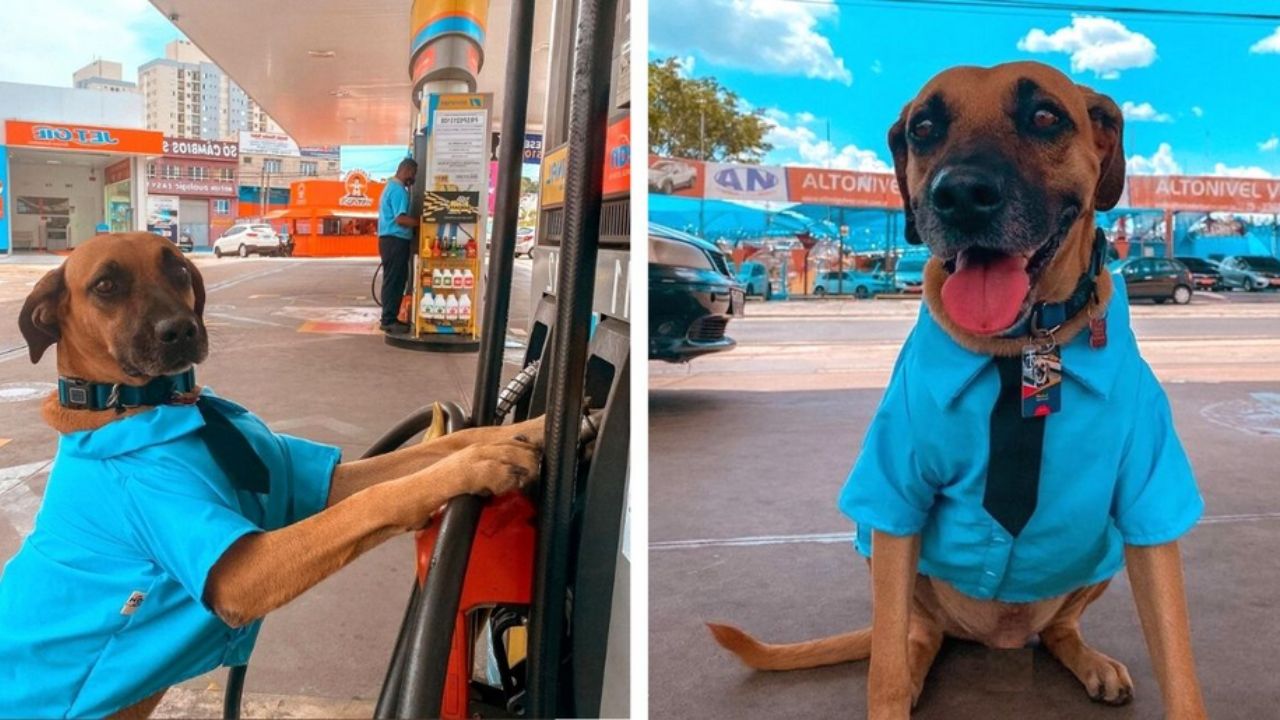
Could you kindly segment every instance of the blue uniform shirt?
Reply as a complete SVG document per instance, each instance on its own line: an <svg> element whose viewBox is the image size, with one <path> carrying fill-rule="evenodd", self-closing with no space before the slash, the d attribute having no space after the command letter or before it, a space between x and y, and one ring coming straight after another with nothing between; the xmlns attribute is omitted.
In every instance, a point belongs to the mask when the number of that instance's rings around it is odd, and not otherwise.
<svg viewBox="0 0 1280 720"><path fill-rule="evenodd" d="M379 205L378 236L391 236L411 240L413 236L411 228L401 226L395 223L395 218L402 214L408 214L410 201L408 190L399 180L393 177L385 184Z"/></svg>
<svg viewBox="0 0 1280 720"><path fill-rule="evenodd" d="M233 630L202 603L208 571L235 541L246 534L279 529L324 509L339 449L271 432L258 418L247 412L230 415L269 468L271 488L267 496L233 489L196 433L205 424L195 405L169 405L119 420L94 431L63 435L33 531L0 575L0 718L105 716L167 687L224 665L245 664L252 650L261 621Z"/></svg>
<svg viewBox="0 0 1280 720"><path fill-rule="evenodd" d="M904 345L880 405L867 432L861 452L839 498L840 509L857 523L856 546L862 554L870 556L872 529L898 536L921 534L920 573L946 581L972 597L1024 603L1051 597L1112 577L1123 566L1123 545L1156 545L1177 539L1197 522L1204 508L1189 462L1174 429L1168 400L1147 363L1141 358L1130 324L1124 283L1114 274L1115 290L1107 312L1108 344L1092 350L1087 329L1062 348L1063 381L1060 411L1047 416L1037 506L1026 527L1015 539L983 509L990 417L1000 383L992 358L963 349L933 320L923 302L918 322Z"/></svg>

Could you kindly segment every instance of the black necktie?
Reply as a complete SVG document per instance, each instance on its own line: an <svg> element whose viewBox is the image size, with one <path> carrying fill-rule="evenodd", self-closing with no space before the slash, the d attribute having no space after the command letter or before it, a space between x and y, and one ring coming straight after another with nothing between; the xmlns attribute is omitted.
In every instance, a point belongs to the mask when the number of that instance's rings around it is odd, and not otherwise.
<svg viewBox="0 0 1280 720"><path fill-rule="evenodd" d="M217 398L203 395L195 402L206 424L199 433L216 463L236 488L262 494L268 493L270 489L269 472L265 464L242 433L234 425L227 415L239 413L238 409L225 403Z"/></svg>
<svg viewBox="0 0 1280 720"><path fill-rule="evenodd" d="M989 438L990 451L983 507L1015 538L1025 526L1034 511L1037 501L1045 423L1045 417L1023 418L1022 413L1021 381L1022 357L996 357L995 362L1000 378L1000 390L991 414Z"/></svg>

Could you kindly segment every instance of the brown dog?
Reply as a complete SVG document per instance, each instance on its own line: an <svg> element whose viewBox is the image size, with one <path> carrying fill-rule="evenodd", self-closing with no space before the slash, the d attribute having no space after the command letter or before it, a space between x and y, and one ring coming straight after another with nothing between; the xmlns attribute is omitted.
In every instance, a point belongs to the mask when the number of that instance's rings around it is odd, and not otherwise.
<svg viewBox="0 0 1280 720"><path fill-rule="evenodd" d="M25 573L64 540L56 537L58 522L96 528L105 566L129 556L130 566L158 573L155 585L141 587L117 615L122 598L82 597L61 612L101 612L109 629L101 641L119 644L142 623L173 624L175 616L145 612L164 601L183 612L193 612L227 637L293 599L374 546L398 534L422 528L447 500L460 495L508 492L534 478L538 471L543 433L541 418L512 426L466 430L379 457L337 464L336 449L327 449L331 478L285 479L323 489L311 514L277 528L242 535L221 554L206 574L192 579L204 587L203 597L164 600L164 573L170 555L181 558L184 548L159 548L161 557L135 557L144 544L131 529L113 530L110 507L78 508L74 498L50 510L58 485L85 480L58 474L69 437L82 447L116 423L163 412L182 413L175 405L98 410L64 408L56 394L45 402L43 416L64 437L37 527L8 568ZM96 236L75 250L63 265L40 280L24 305L19 320L34 363L55 343L60 377L139 388L160 377L181 373L206 359L208 344L202 316L206 296L199 271L166 240L149 233ZM146 717L165 693L153 680L162 669L146 667L151 650L126 672L98 682L115 685L98 693L119 701L89 701L84 679L103 658L83 657L84 670L66 673L66 664L80 661L67 643L65 621L46 634L13 648L0 641L0 655L30 664L0 670L6 709L22 716L105 714L122 710L132 717ZM66 604L68 597L47 598L40 582L19 588L13 579L0 595L0 629L28 624L42 603ZM42 674L74 678L71 689L53 685L23 696L19 688L31 689ZM129 454L103 461L104 477L87 479L99 486L113 482L112 472L131 463ZM267 497L237 492L232 507L269 505ZM262 435L294 450L322 447L271 434L262 426ZM70 570L88 579L97 563L91 558ZM272 469L272 492L288 492ZM59 663L59 673L47 672L40 658ZM201 603L225 623L219 630L217 620L191 603ZM130 473L148 473L148 465L134 461ZM196 493L171 484L159 492ZM139 507L142 525L149 527L148 507ZM172 658L183 658L182 648L167 651ZM200 522L193 519L190 536L196 536ZM197 386L185 399L191 401L202 391ZM180 527L174 535L180 540L188 534ZM44 647L34 656L30 647L42 643Z"/></svg>
<svg viewBox="0 0 1280 720"><path fill-rule="evenodd" d="M925 269L924 298L930 320L959 348L950 356L991 367L998 358L1019 358L1029 346L1060 347L1088 360L1089 347L1106 347L1105 324L1095 330L1090 321L1111 314L1113 345L1132 355L1133 383L1141 371L1156 388L1154 378L1140 361L1128 327L1115 327L1118 317L1127 319L1127 307L1096 259L1094 211L1113 208L1124 188L1123 117L1113 101L1038 63L1012 63L991 68L959 67L938 74L904 109L888 135L904 205L908 240L927 243L933 256ZM715 638L753 668L776 670L811 667L871 657L867 692L870 718L907 718L945 635L1002 647L1020 647L1033 635L1081 681L1092 699L1118 705L1131 699L1132 681L1124 665L1087 646L1080 633L1080 615L1107 587L1105 576L1033 602L994 600L991 585L981 598L923 572L922 537L941 555L957 552L964 531L986 537L981 522L950 536L913 528L902 532L870 531L873 617L870 629L792 645L764 645L732 626L711 625ZM1192 656L1180 558L1176 541L1128 542L1122 547L1154 670L1160 684L1168 718L1202 718L1205 714ZM901 457L916 450L904 434L890 447L865 449L851 480L861 527L877 482L896 473L860 472L867 453ZM917 505L926 524L951 510L939 509L934 498L907 497L903 506ZM957 503L956 477L973 475L970 465L928 490ZM1092 509L1110 526L1116 568L1121 556L1108 496ZM1049 306L1072 308L1042 333L1035 321ZM1186 469L1191 523L1199 515L1199 500ZM912 375L916 388L929 384L929 357L918 361L924 372ZM1007 545L1026 525L1012 531L992 530L989 537ZM1041 528L1052 527L1054 506L1036 509ZM1064 540L1077 531L1070 522L1048 532ZM876 417L900 407L888 395ZM928 471L909 465L897 475L923 476ZM914 422L947 422L947 410ZM1127 449L1094 450L1122 460ZM978 415L983 426L964 438L987 434L986 416ZM1075 507L1058 510L1074 521ZM1051 566L1054 555L1045 555L1037 563ZM982 574L981 567L948 570ZM1081 530L1080 544L1093 542ZM1003 378L987 386L1004 388ZM1179 446L1176 460L1186 467Z"/></svg>

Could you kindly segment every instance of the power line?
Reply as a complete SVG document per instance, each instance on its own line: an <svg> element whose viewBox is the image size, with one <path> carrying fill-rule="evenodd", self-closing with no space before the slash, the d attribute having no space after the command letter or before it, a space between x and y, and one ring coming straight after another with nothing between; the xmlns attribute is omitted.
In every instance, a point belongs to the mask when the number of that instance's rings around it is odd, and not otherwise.
<svg viewBox="0 0 1280 720"><path fill-rule="evenodd" d="M850 7L887 4L941 8L1018 11L1103 13L1122 15L1135 15L1173 19L1280 22L1280 13L1236 12L1184 9L1154 8L1114 5L1095 5L1076 2L1058 2L1051 0L824 0L785 0L796 4L831 5Z"/></svg>

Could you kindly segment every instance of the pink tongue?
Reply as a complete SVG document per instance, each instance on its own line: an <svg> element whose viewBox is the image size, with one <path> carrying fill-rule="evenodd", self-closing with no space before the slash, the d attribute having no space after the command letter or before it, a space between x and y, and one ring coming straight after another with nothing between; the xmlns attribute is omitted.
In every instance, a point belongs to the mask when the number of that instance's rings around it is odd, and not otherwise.
<svg viewBox="0 0 1280 720"><path fill-rule="evenodd" d="M1015 322L1029 290L1030 281L1026 271L1027 258L1019 256L1004 256L984 262L968 260L962 256L957 263L957 269L944 283L941 294L943 304L950 318L966 331L987 336L1005 330Z"/></svg>

